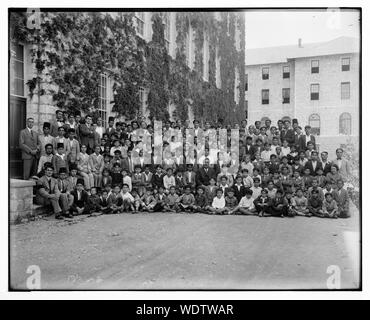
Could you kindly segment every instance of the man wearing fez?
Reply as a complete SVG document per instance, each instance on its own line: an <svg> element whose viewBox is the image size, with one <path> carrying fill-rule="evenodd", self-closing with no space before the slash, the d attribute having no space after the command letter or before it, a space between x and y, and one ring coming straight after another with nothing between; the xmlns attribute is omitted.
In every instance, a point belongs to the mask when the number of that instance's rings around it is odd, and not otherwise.
<svg viewBox="0 0 370 320"><path fill-rule="evenodd" d="M59 110L57 110L56 113L56 119L51 125L51 130L50 134L54 137L56 137L58 135L58 131L59 127L64 126L63 113L63 111Z"/></svg>
<svg viewBox="0 0 370 320"><path fill-rule="evenodd" d="M82 145L86 145L88 154L91 154L93 151L95 140L95 132L94 128L92 124L92 117L88 114L85 118L85 124L80 124L79 129L81 144Z"/></svg>
<svg viewBox="0 0 370 320"><path fill-rule="evenodd" d="M40 152L41 156L43 156L46 154L46 150L45 148L47 144L52 144L53 146L53 140L54 138L50 133L51 124L48 122L44 122L43 127L43 134L39 135L38 140L39 138Z"/></svg>
<svg viewBox="0 0 370 320"><path fill-rule="evenodd" d="M52 206L56 219L63 219L62 215L62 211L59 205L60 191L58 187L58 181L52 177L54 171L51 164L45 167L45 174L38 180L36 186L37 186L36 203L40 205L47 206Z"/></svg>
<svg viewBox="0 0 370 320"><path fill-rule="evenodd" d="M23 176L24 180L28 180L29 178L37 173L37 156L40 149L38 135L36 131L32 130L34 123L34 118L27 118L27 127L20 132L19 143L20 149L22 150L23 168Z"/></svg>
<svg viewBox="0 0 370 320"><path fill-rule="evenodd" d="M114 127L114 119L116 118L112 117L109 117L108 122L108 128L106 128L105 133L107 133L109 138L114 134L115 134L116 130Z"/></svg>
<svg viewBox="0 0 370 320"><path fill-rule="evenodd" d="M72 207L73 201L73 197L71 193L73 191L73 187L71 182L67 177L67 171L65 167L63 167L59 169L59 178L57 179L58 187L58 188L60 192L59 203L62 210L62 215L68 217L72 217L72 216L69 212L71 205Z"/></svg>

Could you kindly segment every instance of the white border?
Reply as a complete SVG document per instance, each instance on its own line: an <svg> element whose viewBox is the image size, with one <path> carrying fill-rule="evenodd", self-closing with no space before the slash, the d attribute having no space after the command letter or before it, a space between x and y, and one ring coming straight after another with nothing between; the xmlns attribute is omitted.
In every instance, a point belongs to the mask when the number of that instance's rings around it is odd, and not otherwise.
<svg viewBox="0 0 370 320"><path fill-rule="evenodd" d="M250 292L246 291L240 292L212 292L202 291L180 292L167 292L163 291L155 292L146 291L138 292L51 292L11 293L7 292L8 288L8 215L7 211L8 195L8 178L7 171L8 165L7 148L3 142L1 151L3 155L0 159L1 202L2 208L0 216L0 299L130 299L166 299L170 300L179 299L235 299L239 300L250 299L363 299L369 299L369 251L368 244L370 227L368 218L369 206L367 200L363 201L363 251L362 280L363 292L322 292L298 291ZM249 7L362 7L362 63L363 77L362 81L364 89L362 93L362 119L369 120L369 108L370 104L369 95L369 73L370 68L369 43L369 13L370 5L365 1L320 1L316 0L304 1L258 1L221 1L213 0L203 1L189 0L176 7L173 0L151 2L138 0L115 1L109 0L103 2L93 1L75 1L67 0L56 5L47 0L37 1L30 0L26 1L7 0L1 2L1 17L2 25L0 42L3 48L1 52L1 73L2 77L1 94L2 99L0 123L1 137L7 141L8 133L8 122L6 117L8 105L8 65L7 61L8 17L8 7L108 7L121 8L124 4L125 8L150 7L164 7L168 8L187 7ZM365 140L363 144L363 179L362 194L365 199L365 195L369 194L368 185L366 181L369 176L369 168L366 161L370 155ZM370 137L369 126L363 126L363 137Z"/></svg>

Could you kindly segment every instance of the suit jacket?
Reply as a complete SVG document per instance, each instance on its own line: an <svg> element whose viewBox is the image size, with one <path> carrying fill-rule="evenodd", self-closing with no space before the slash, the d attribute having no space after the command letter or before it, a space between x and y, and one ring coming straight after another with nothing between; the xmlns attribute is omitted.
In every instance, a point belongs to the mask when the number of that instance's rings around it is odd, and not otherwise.
<svg viewBox="0 0 370 320"><path fill-rule="evenodd" d="M340 190L334 190L333 193L333 197L336 202L337 202L338 208L342 208L344 210L348 211L349 209L349 197L348 192L344 189L343 188Z"/></svg>
<svg viewBox="0 0 370 320"><path fill-rule="evenodd" d="M287 129L289 130L284 129L281 131L280 136L281 142L283 142L283 140L287 140L289 146L293 145L295 141L295 137L294 130L290 128L291 129Z"/></svg>
<svg viewBox="0 0 370 320"><path fill-rule="evenodd" d="M299 151L306 151L307 146L307 142L308 142L306 138L306 134L303 134L299 137L298 141L298 145ZM316 150L316 146L315 137L314 135L310 135L310 141L312 141L314 145L314 149Z"/></svg>
<svg viewBox="0 0 370 320"><path fill-rule="evenodd" d="M345 159L341 159L342 163L341 162L341 167L339 169L339 173L346 179L350 174L351 171L349 162ZM339 159L334 159L336 160L333 160L332 164L336 164L339 168L338 160Z"/></svg>
<svg viewBox="0 0 370 320"><path fill-rule="evenodd" d="M22 159L32 159L32 157L36 157L36 155L32 155L30 151L38 151L39 149L39 143L38 133L32 130L32 134L28 129L29 128L24 128L26 129L21 130L19 140L19 145L22 151Z"/></svg>
<svg viewBox="0 0 370 320"><path fill-rule="evenodd" d="M105 131L106 134L108 134L108 137L111 137L111 135L115 134L116 130L114 127L107 127Z"/></svg>
<svg viewBox="0 0 370 320"><path fill-rule="evenodd" d="M72 144L72 146L71 147L70 140L71 139L67 139L65 143L66 143L66 152L68 161L74 163L77 161L77 157L79 157L80 151L80 147L79 142L75 139L73 139Z"/></svg>
<svg viewBox="0 0 370 320"><path fill-rule="evenodd" d="M191 171L190 178L189 180L189 173L188 171L184 171L182 179L185 186L189 184L193 187L191 188L195 188L196 184L196 173L193 171Z"/></svg>
<svg viewBox="0 0 370 320"><path fill-rule="evenodd" d="M87 206L89 202L88 200L89 198L88 193L84 190L82 190L81 194L81 198L82 199L78 200L78 194L77 190L73 190L71 193L74 199L73 201L72 208L77 208L75 207L82 208Z"/></svg>
<svg viewBox="0 0 370 320"><path fill-rule="evenodd" d="M163 187L164 186L163 183L163 179L164 175L162 174L158 176L155 172L155 174L153 174L152 179L152 183L153 187L159 188L161 186Z"/></svg>
<svg viewBox="0 0 370 320"><path fill-rule="evenodd" d="M73 190L74 189L75 189L77 182L77 180L81 177L77 176L74 177L70 176L69 176L67 179L69 182Z"/></svg>
<svg viewBox="0 0 370 320"><path fill-rule="evenodd" d="M64 179L62 185L61 179L57 179L58 187L61 193L65 193L67 192L71 193L72 192L74 188L70 179Z"/></svg>
<svg viewBox="0 0 370 320"><path fill-rule="evenodd" d="M307 161L305 165L305 170L307 167L310 171L310 175L312 176L316 176L316 173L319 168L323 170L322 163L318 161L316 163L316 167L314 171L313 167L312 160L308 160L310 161Z"/></svg>
<svg viewBox="0 0 370 320"><path fill-rule="evenodd" d="M89 129L86 124L80 124L79 128L79 132L81 143L81 145L85 145L89 148L93 148L95 143L95 133L91 124Z"/></svg>
<svg viewBox="0 0 370 320"><path fill-rule="evenodd" d="M67 174L69 174L69 168L68 164L67 157L68 156L64 155L64 160L58 155L54 155L52 159L53 169L54 167L54 172L57 176L59 173L59 169L63 167L65 167L67 171Z"/></svg>
<svg viewBox="0 0 370 320"><path fill-rule="evenodd" d="M254 156L256 152L256 150L255 146L251 145L246 145L245 148L245 154L249 154L251 156L251 160L254 160Z"/></svg>
<svg viewBox="0 0 370 320"><path fill-rule="evenodd" d="M50 134L51 135L54 137L56 137L58 134L59 125L57 121L56 120L51 123ZM64 126L64 124L62 121L62 126Z"/></svg>
<svg viewBox="0 0 370 320"><path fill-rule="evenodd" d="M205 186L209 185L209 181L212 177L213 178L216 180L217 176L216 172L214 169L210 168L208 168L208 172L206 172L204 167L201 167L197 172L196 177L196 181L197 185L205 185Z"/></svg>
<svg viewBox="0 0 370 320"><path fill-rule="evenodd" d="M245 186L241 185L238 191L238 187L237 185L233 185L232 188L234 191L234 195L237 199L238 201L238 203L245 194L247 189Z"/></svg>
<svg viewBox="0 0 370 320"><path fill-rule="evenodd" d="M37 187L36 202L41 204L43 203L45 198L49 198L50 193L51 194L55 194L59 195L60 191L58 187L58 184L56 179L51 177L50 182L50 186L47 178L44 174L37 182L36 185Z"/></svg>
<svg viewBox="0 0 370 320"><path fill-rule="evenodd" d="M323 163L322 162L323 168L323 175L326 176L330 171L331 173L331 167L332 163L329 161L328 160L325 164Z"/></svg>

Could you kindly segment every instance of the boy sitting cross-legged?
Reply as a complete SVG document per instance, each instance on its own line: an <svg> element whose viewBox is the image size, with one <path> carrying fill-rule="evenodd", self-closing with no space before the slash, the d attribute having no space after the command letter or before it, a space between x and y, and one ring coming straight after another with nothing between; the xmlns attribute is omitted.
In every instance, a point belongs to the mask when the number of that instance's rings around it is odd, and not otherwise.
<svg viewBox="0 0 370 320"><path fill-rule="evenodd" d="M142 211L144 211L153 212L156 205L156 200L152 193L152 191L149 187L144 194L141 199L142 203L141 202Z"/></svg>
<svg viewBox="0 0 370 320"><path fill-rule="evenodd" d="M223 214L227 209L225 208L226 202L225 204L225 199L223 194L223 190L220 188L216 190L216 195L213 199L211 207L210 206L209 211L213 214Z"/></svg>
<svg viewBox="0 0 370 320"><path fill-rule="evenodd" d="M234 209L238 206L238 201L234 194L234 192L233 188L229 188L226 190L225 203L225 213L230 214L232 213Z"/></svg>
<svg viewBox="0 0 370 320"><path fill-rule="evenodd" d="M130 192L129 193L129 188L128 184L123 184L121 194L120 193L122 200L123 204L122 205L122 211L125 212L131 211L134 212L134 199Z"/></svg>
<svg viewBox="0 0 370 320"><path fill-rule="evenodd" d="M175 186L171 186L170 189L170 193L166 196L165 201L164 210L170 212L176 212L179 210L178 206L179 196L176 192L176 190ZM163 190L164 190L163 186L162 189Z"/></svg>
<svg viewBox="0 0 370 320"><path fill-rule="evenodd" d="M195 201L194 195L191 192L191 187L192 186L189 185L185 186L185 193L180 196L178 200L178 206L181 211L190 212L192 212Z"/></svg>
<svg viewBox="0 0 370 320"><path fill-rule="evenodd" d="M338 207L336 202L333 197L331 193L326 193L325 196L325 201L324 199L322 210L323 208L323 214L325 217L332 218L338 218Z"/></svg>
<svg viewBox="0 0 370 320"><path fill-rule="evenodd" d="M205 194L204 189L201 185L197 188L197 192L195 198L195 202L193 208L194 211L201 213L203 213L207 211L209 207L208 204L208 200L206 195Z"/></svg>
<svg viewBox="0 0 370 320"><path fill-rule="evenodd" d="M241 199L237 207L232 210L231 213L231 214L235 214L239 213L249 215L253 215L257 212L256 211L253 198L252 197L253 191L249 189L248 188L245 192L245 194Z"/></svg>
<svg viewBox="0 0 370 320"><path fill-rule="evenodd" d="M266 216L265 215L267 212L268 214L271 204L271 200L268 196L268 193L266 189L262 189L261 194L253 201L256 210L259 216L260 217ZM252 200L253 198L253 191L252 193Z"/></svg>
<svg viewBox="0 0 370 320"><path fill-rule="evenodd" d="M112 192L109 196L107 202L108 200L108 203L109 213L116 214L121 213L123 210L123 199L120 192L120 187L118 184L113 187Z"/></svg>
<svg viewBox="0 0 370 320"><path fill-rule="evenodd" d="M73 200L74 198L73 203L70 209L70 213L73 215L89 214L89 211L88 194L84 189L84 181L83 179L79 179L77 180L76 189L72 192Z"/></svg>

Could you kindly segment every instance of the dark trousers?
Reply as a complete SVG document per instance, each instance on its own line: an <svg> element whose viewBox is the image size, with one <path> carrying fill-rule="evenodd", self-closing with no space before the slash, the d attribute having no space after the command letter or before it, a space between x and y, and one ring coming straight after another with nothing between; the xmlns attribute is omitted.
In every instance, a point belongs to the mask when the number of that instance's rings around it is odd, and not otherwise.
<svg viewBox="0 0 370 320"><path fill-rule="evenodd" d="M23 162L23 176L24 180L28 180L31 177L37 174L37 160L35 156L34 156L30 159L24 159Z"/></svg>

